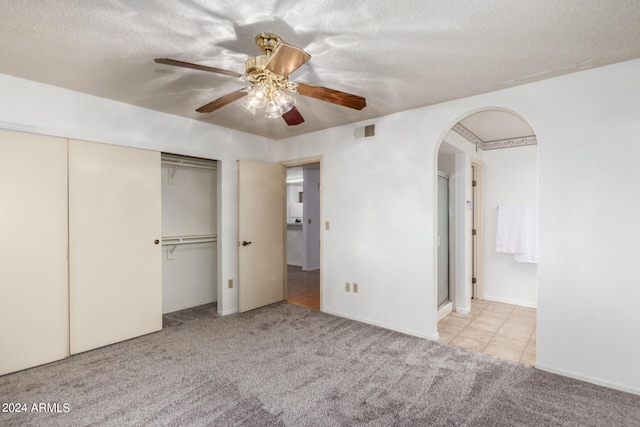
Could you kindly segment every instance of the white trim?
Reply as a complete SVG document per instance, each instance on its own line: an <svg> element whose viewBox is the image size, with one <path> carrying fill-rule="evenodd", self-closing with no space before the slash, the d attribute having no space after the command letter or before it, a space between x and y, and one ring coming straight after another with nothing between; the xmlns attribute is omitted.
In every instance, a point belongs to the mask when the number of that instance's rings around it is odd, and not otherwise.
<svg viewBox="0 0 640 427"><path fill-rule="evenodd" d="M537 139L535 135L531 135L520 137L510 138L498 140L484 141L481 139L468 129L458 122L451 129L479 148L485 150L489 150L507 148L531 145L537 145Z"/></svg>
<svg viewBox="0 0 640 427"><path fill-rule="evenodd" d="M218 311L218 313L220 316L224 316L232 314L238 313L239 310L236 306L236 308L228 310L222 311Z"/></svg>
<svg viewBox="0 0 640 427"><path fill-rule="evenodd" d="M399 328L395 326L387 324L383 322L379 322L369 319L367 319L356 316L349 315L331 310L323 310L323 312L336 316L345 318L363 323L364 323L390 330L403 333L421 338L437 341L440 335L437 332L432 335L427 335L421 332L411 329Z"/></svg>
<svg viewBox="0 0 640 427"><path fill-rule="evenodd" d="M457 306L455 311L460 314L469 314L471 311L471 307L462 308L458 307Z"/></svg>
<svg viewBox="0 0 640 427"><path fill-rule="evenodd" d="M496 302L505 303L513 305L528 307L537 309L537 305L529 302L504 298L494 297L485 295L484 300Z"/></svg>
<svg viewBox="0 0 640 427"><path fill-rule="evenodd" d="M188 304L170 308L169 311L164 312L162 313L163 315L173 313L179 311L196 307L217 302L216 300L211 301L211 300L206 299L208 300L202 300L198 302Z"/></svg>
<svg viewBox="0 0 640 427"><path fill-rule="evenodd" d="M532 136L528 136L513 138L498 140L484 142L479 146L483 150L489 150L507 148L523 146L532 145L537 145L537 139L535 135L530 135Z"/></svg>
<svg viewBox="0 0 640 427"><path fill-rule="evenodd" d="M438 322L440 321L453 311L453 305L451 301L446 302L440 309L439 307L437 314Z"/></svg>
<svg viewBox="0 0 640 427"><path fill-rule="evenodd" d="M473 290L473 283L471 296L480 299L484 299L485 289L485 247L484 190L484 162L471 158L471 179L476 181L476 187L471 187L472 198L473 202L472 211L472 227L476 225L476 233L475 238L471 240L472 251L471 262L476 264L472 268L472 280L474 271L476 280L475 293ZM475 247L473 246L475 240Z"/></svg>
<svg viewBox="0 0 640 427"><path fill-rule="evenodd" d="M558 369L544 364L536 363L536 368L545 371L578 380L614 389L633 394L640 395L640 388L631 387L615 382L603 380L587 375L582 375L575 372L561 369Z"/></svg>
<svg viewBox="0 0 640 427"><path fill-rule="evenodd" d="M481 147L483 143L481 139L468 129L458 122L451 129L462 136L477 147Z"/></svg>

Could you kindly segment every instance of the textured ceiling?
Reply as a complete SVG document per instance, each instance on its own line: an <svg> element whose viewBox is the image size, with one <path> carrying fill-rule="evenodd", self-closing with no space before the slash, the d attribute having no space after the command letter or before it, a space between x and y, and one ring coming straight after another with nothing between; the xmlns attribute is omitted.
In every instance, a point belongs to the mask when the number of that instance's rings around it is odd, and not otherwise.
<svg viewBox="0 0 640 427"><path fill-rule="evenodd" d="M340 1L268 0L248 2L233 0L20 0L0 0L0 73L28 79L273 138L283 138L406 110L640 57L640 0L548 0L524 1L510 0L464 1L460 0ZM267 31L276 33L286 42L303 48L313 58L290 76L292 80L327 87L367 97L367 107L360 111L297 95L297 105L306 122L290 128L282 120L250 115L237 101L207 115L193 110L244 85L238 78L153 63L153 58L165 57L243 72L245 58L261 54L253 39L258 33Z"/></svg>

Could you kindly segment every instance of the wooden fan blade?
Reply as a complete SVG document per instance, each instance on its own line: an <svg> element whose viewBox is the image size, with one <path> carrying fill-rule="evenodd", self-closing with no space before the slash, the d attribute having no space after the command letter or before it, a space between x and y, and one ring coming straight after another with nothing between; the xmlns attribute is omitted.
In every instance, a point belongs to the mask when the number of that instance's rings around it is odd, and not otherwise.
<svg viewBox="0 0 640 427"><path fill-rule="evenodd" d="M219 98L197 109L196 111L202 113L208 113L216 110L228 104L245 96L246 92L242 89L231 93L230 93Z"/></svg>
<svg viewBox="0 0 640 427"><path fill-rule="evenodd" d="M240 77L243 75L236 72L228 70L197 64L166 58L155 58L154 61L161 64L176 66L217 73L231 76L236 77Z"/></svg>
<svg viewBox="0 0 640 427"><path fill-rule="evenodd" d="M282 117L289 126L292 126L300 124L304 122L304 118L302 117L300 113L295 106L292 109L282 115Z"/></svg>
<svg viewBox="0 0 640 427"><path fill-rule="evenodd" d="M340 105L358 110L363 109L366 105L366 99L359 96L323 87L302 83L298 83L297 92L302 95L311 97Z"/></svg>
<svg viewBox="0 0 640 427"><path fill-rule="evenodd" d="M291 73L297 69L312 57L302 49L285 43L281 43L269 60L265 67L265 69L269 70L276 74L286 78Z"/></svg>

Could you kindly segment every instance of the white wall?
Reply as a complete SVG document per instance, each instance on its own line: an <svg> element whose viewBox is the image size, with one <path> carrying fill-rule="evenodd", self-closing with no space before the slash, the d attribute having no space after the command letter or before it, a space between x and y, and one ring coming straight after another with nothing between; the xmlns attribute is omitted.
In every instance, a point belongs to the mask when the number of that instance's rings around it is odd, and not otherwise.
<svg viewBox="0 0 640 427"><path fill-rule="evenodd" d="M452 229L452 237L450 241L451 266L450 273L450 279L453 284L452 294L455 311L462 314L469 313L471 309L472 285L473 268L472 237L471 232L473 225L472 211L468 204L472 199L472 191L471 183L472 179L471 162L482 162L484 151L476 151L475 145L457 133L451 130L445 136L438 152L438 170L450 173L451 191L450 196L453 206L453 217L450 223Z"/></svg>
<svg viewBox="0 0 640 427"><path fill-rule="evenodd" d="M87 140L218 160L218 256L218 310L224 314L238 311L237 286L229 290L226 285L228 278L237 283L237 159L270 160L269 146L270 140L204 123L50 86L0 74L0 91L3 100L0 104L0 128Z"/></svg>
<svg viewBox="0 0 640 427"><path fill-rule="evenodd" d="M640 342L638 330L640 323L640 282L637 269L640 252L637 245L640 240L640 200L637 196L640 173L637 160L640 156L640 86L637 79L640 74L640 60L635 60L555 79L525 88L524 97L537 97L544 102L524 102L520 112L532 122L539 142L539 208L540 248L538 304L538 367L596 382L640 394L640 370L636 367L640 356Z"/></svg>
<svg viewBox="0 0 640 427"><path fill-rule="evenodd" d="M376 121L376 137L371 139L355 139L353 134L356 124L274 142L274 147L282 148L281 160L295 159L323 155L323 221L329 221L331 230L323 231L323 309L328 312L407 332L419 336L434 338L436 333L436 296L432 274L434 270L433 261L435 256L433 234L435 200L433 190L436 146L444 131L426 127L429 120L422 111L414 111L381 118ZM359 283L358 294L344 292L344 282Z"/></svg>
<svg viewBox="0 0 640 427"><path fill-rule="evenodd" d="M634 369L640 354L637 326L640 322L640 287L635 266L639 255L636 242L640 241L640 200L636 197L640 171L635 163L640 153L638 112L640 108L640 59L375 119L377 136L371 140L354 140L353 128L372 121L331 129L274 143L280 151L278 158L285 160L323 154L323 198L324 220L331 221L331 230L324 231L323 306L326 311L426 337L436 337L435 215L435 180L437 165L437 146L447 130L460 119L483 108L505 108L522 115L532 126L538 139L540 230L540 261L538 265L538 367L640 394L640 370ZM344 281L360 283L359 294L344 292Z"/></svg>
<svg viewBox="0 0 640 427"><path fill-rule="evenodd" d="M537 145L484 151L484 186L485 278L485 299L533 307L537 307L537 264L515 262L513 254L496 253L496 240L498 205L525 205L538 206Z"/></svg>

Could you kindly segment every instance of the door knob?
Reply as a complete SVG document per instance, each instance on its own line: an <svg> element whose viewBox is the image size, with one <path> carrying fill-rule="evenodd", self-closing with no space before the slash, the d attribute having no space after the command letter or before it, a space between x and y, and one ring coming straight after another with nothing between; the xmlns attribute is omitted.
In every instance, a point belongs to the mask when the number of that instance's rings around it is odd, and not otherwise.
<svg viewBox="0 0 640 427"><path fill-rule="evenodd" d="M242 244L242 246L246 246L251 244L253 242L249 241L247 242L248 241L243 241Z"/></svg>
<svg viewBox="0 0 640 427"><path fill-rule="evenodd" d="M154 239L154 244L156 244L156 245L160 243L160 242L157 238L155 241Z"/></svg>

